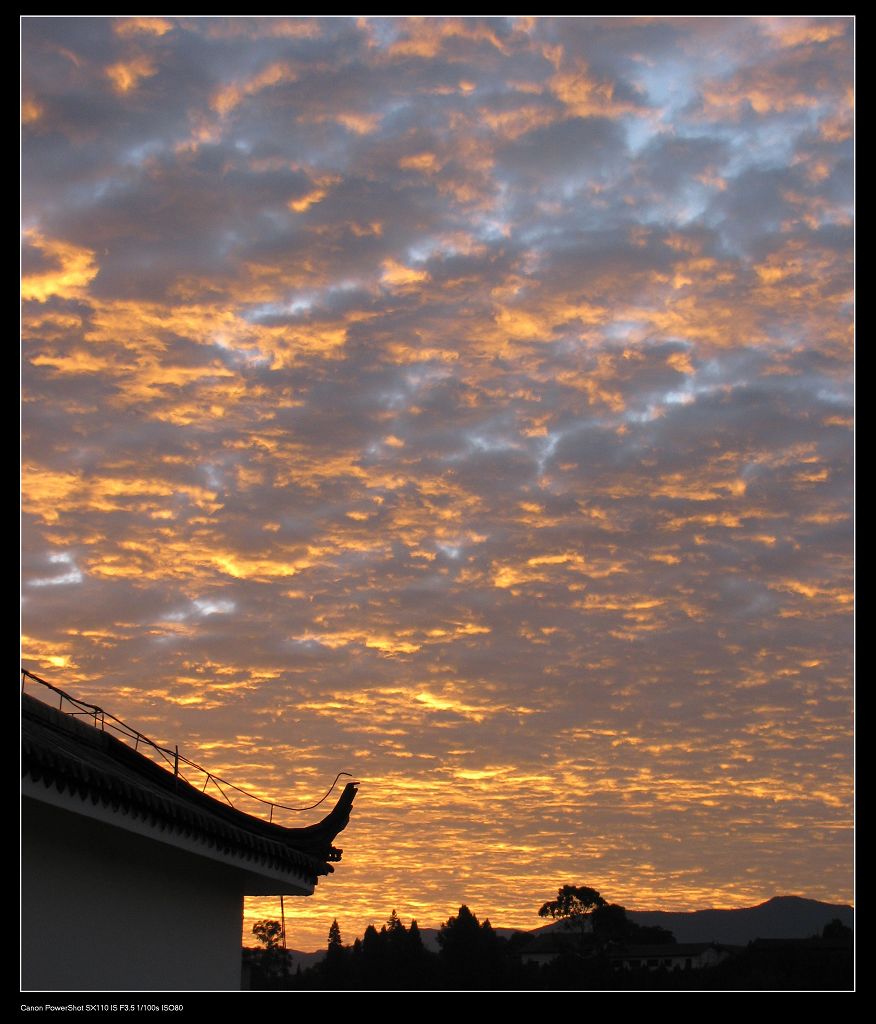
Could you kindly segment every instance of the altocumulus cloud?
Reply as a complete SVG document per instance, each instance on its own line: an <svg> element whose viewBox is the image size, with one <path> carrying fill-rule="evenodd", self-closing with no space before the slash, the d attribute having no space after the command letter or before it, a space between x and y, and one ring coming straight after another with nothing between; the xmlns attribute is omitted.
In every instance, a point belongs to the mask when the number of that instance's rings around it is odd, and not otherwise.
<svg viewBox="0 0 876 1024"><path fill-rule="evenodd" d="M851 898L851 19L23 18L24 627L26 665L184 749L219 773L290 803L304 803L343 767L367 782L346 839L350 854L323 893L293 908L296 946L321 944L333 916L352 935L393 909L433 925L464 901L499 924L532 926L535 909L560 881L585 881L629 906L739 905L789 891L837 901Z"/></svg>

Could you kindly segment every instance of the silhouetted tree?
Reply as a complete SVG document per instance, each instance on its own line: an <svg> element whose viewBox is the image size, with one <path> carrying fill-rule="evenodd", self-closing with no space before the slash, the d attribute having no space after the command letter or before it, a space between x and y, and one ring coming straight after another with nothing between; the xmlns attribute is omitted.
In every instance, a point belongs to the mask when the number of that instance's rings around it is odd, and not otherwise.
<svg viewBox="0 0 876 1024"><path fill-rule="evenodd" d="M371 962L376 963L382 959L381 953L385 947L385 928L382 937L375 927L369 924L366 928L362 938L362 954L363 958L366 963Z"/></svg>
<svg viewBox="0 0 876 1024"><path fill-rule="evenodd" d="M369 924L365 930L362 939L359 966L362 978L362 987L371 989L376 988L390 988L389 981L389 972L387 962L387 934L385 924L379 932L374 926Z"/></svg>
<svg viewBox="0 0 876 1024"><path fill-rule="evenodd" d="M282 927L280 922L275 920L260 920L255 922L252 928L252 932L260 943L268 950L278 948L282 935Z"/></svg>
<svg viewBox="0 0 876 1024"><path fill-rule="evenodd" d="M337 952L344 948L338 923L335 918L329 928L327 950L328 953Z"/></svg>
<svg viewBox="0 0 876 1024"><path fill-rule="evenodd" d="M822 937L826 939L840 939L851 943L853 936L853 930L847 926L838 918L834 918L827 924L823 927Z"/></svg>
<svg viewBox="0 0 876 1024"><path fill-rule="evenodd" d="M435 968L438 958L427 950L423 943L417 921L412 919L406 934L406 947L404 959L408 978L408 984L411 989L420 989L434 987L435 979Z"/></svg>
<svg viewBox="0 0 876 1024"><path fill-rule="evenodd" d="M567 928L578 930L582 951L586 943L585 936L592 931L592 917L597 910L607 905L597 890L584 886L563 885L558 891L556 900L544 903L538 912L540 917L562 920Z"/></svg>
<svg viewBox="0 0 876 1024"><path fill-rule="evenodd" d="M674 934L669 930L657 925L640 925L632 921L628 921L629 930L628 941L646 945L675 945L676 941Z"/></svg>
<svg viewBox="0 0 876 1024"><path fill-rule="evenodd" d="M591 917L594 935L600 943L611 942L633 942L639 944L675 944L674 935L668 930L659 926L642 926L628 919L625 908L621 905L605 903L593 911Z"/></svg>
<svg viewBox="0 0 876 1024"><path fill-rule="evenodd" d="M621 941L627 939L629 935L631 922L627 919L625 908L616 904L605 903L601 906L596 907L590 916L594 933L601 941Z"/></svg>
<svg viewBox="0 0 876 1024"><path fill-rule="evenodd" d="M337 920L334 919L329 929L326 955L320 967L319 974L327 988L335 989L348 987L348 964L349 954L343 944L340 930Z"/></svg>
<svg viewBox="0 0 876 1024"><path fill-rule="evenodd" d="M255 922L252 928L252 933L263 947L258 960L258 969L266 979L287 973L288 963L285 951L281 948L280 944L282 937L282 927L280 921L264 919Z"/></svg>
<svg viewBox="0 0 876 1024"><path fill-rule="evenodd" d="M387 953L393 961L404 961L407 951L407 931L394 908L385 926L386 932Z"/></svg>
<svg viewBox="0 0 876 1024"><path fill-rule="evenodd" d="M440 947L440 957L446 971L448 986L463 988L477 987L484 988L494 987L497 976L500 972L502 959L499 941L488 919L481 924L467 906L463 905L456 916L448 919L438 933L437 940Z"/></svg>

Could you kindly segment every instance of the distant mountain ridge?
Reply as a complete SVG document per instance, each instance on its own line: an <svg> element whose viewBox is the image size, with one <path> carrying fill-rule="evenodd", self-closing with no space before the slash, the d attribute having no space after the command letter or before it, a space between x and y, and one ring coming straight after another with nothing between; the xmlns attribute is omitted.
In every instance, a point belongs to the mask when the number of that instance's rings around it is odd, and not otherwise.
<svg viewBox="0 0 876 1024"><path fill-rule="evenodd" d="M677 942L716 942L743 945L758 938L804 938L821 933L825 925L836 918L849 928L854 926L854 911L852 906L826 903L797 896L777 896L757 906L737 909L713 909L685 912L643 911L627 911L627 918L640 925L658 925L672 932Z"/></svg>

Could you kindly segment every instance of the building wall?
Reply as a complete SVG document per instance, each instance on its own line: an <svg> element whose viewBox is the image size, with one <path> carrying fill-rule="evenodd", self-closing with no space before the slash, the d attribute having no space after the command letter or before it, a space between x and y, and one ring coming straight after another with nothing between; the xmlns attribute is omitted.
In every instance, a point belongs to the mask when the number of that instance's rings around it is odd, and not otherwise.
<svg viewBox="0 0 876 1024"><path fill-rule="evenodd" d="M224 990L240 988L243 885L238 872L195 855L26 797L22 801L22 988L29 990L155 991Z"/></svg>

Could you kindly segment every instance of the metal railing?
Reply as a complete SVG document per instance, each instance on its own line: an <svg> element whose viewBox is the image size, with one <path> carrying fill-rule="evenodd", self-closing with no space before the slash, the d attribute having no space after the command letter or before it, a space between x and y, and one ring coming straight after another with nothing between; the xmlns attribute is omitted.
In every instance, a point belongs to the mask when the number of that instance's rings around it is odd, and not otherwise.
<svg viewBox="0 0 876 1024"><path fill-rule="evenodd" d="M95 728L116 734L139 752L149 756L153 762L172 772L175 777L196 788L196 784L183 774L183 767L204 777L203 785L197 782L203 793L211 783L229 805L235 809L235 804L229 796L226 789L261 806L259 813L272 823L276 810L299 812L313 809L323 803L331 794L341 777L346 776L352 778L351 772L339 772L324 796L314 803L303 807L294 807L266 799L231 783L186 757L180 754L178 744L171 748L160 745L99 706L74 697L22 667L22 693L28 682L38 684L58 697L58 710L71 716L90 720Z"/></svg>

